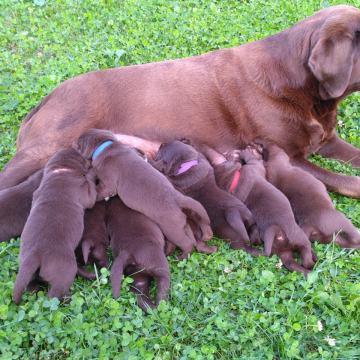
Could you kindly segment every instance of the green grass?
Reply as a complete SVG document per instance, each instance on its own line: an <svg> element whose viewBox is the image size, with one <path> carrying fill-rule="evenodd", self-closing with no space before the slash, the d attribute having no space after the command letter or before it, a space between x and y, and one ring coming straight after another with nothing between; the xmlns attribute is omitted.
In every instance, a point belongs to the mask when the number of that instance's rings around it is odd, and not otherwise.
<svg viewBox="0 0 360 360"><path fill-rule="evenodd" d="M22 304L18 307L11 303L11 292L18 265L19 240L0 244L0 359L7 359L197 359L360 359L360 257L358 252L341 250L332 246L315 245L319 260L314 271L306 281L301 275L276 268L277 258L254 258L240 251L233 251L219 241L220 251L212 255L194 254L187 260L180 262L171 257L171 300L146 317L136 306L134 297L128 290L129 280L124 281L121 298L114 301L111 296L107 270L103 269L98 280L92 283L77 279L72 288L73 295L67 303L60 305L56 299L49 301L42 292L24 297ZM264 1L206 0L170 1L158 0L88 1L2 0L0 16L0 168L4 165L15 151L15 139L21 119L40 99L65 79L91 70L189 56L224 47L229 47L261 38L285 28L322 7L335 3L331 1ZM341 136L360 147L360 104L358 95L353 95L344 101L339 110ZM357 200L332 195L335 205L360 228L360 206ZM316 162L335 170L355 174L349 167L330 161L314 158ZM328 345L327 336L336 340L335 346ZM360 6L359 0L347 2ZM324 326L319 332L318 321Z"/></svg>

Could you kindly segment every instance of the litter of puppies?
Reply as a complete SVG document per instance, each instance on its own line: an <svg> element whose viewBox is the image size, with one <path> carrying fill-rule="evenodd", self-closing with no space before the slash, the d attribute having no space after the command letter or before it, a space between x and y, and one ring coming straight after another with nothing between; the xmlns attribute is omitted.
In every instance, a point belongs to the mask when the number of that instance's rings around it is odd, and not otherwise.
<svg viewBox="0 0 360 360"><path fill-rule="evenodd" d="M112 251L111 278L113 298L119 297L122 275L130 275L135 279L131 289L137 296L137 303L144 311L167 299L170 286L170 271L166 256L179 249L178 259L186 259L193 249L205 253L213 253L218 248L206 244L214 235L229 242L232 249L241 249L255 256L277 255L288 270L301 272L306 276L312 269L317 259L310 242L330 243L333 239L342 248L360 248L360 234L348 219L335 209L323 185L311 175L292 165L284 151L275 144L256 140L244 148L221 154L201 144L193 144L188 140L176 140L156 146L153 158L148 159L141 148L141 139L133 137L137 148L119 141L119 137L107 130L91 129L80 136L70 148L59 151L49 159L44 168L19 185L0 191L0 241L21 235L20 245L19 268L13 291L13 301L18 304L25 290L37 290L44 281L49 285L48 296L62 299L68 295L76 274L91 280L96 276L83 266L94 263L98 267L109 267L108 248ZM155 301L150 297L150 284L153 279L156 284Z"/></svg>

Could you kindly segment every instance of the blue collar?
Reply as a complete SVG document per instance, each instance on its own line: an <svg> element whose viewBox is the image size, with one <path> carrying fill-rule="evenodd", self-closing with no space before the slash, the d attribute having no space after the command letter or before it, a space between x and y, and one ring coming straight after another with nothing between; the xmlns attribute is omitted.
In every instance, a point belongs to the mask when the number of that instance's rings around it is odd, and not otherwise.
<svg viewBox="0 0 360 360"><path fill-rule="evenodd" d="M114 141L108 140L104 142L95 149L92 155L92 160L94 160L108 147L112 144L114 143L112 142Z"/></svg>

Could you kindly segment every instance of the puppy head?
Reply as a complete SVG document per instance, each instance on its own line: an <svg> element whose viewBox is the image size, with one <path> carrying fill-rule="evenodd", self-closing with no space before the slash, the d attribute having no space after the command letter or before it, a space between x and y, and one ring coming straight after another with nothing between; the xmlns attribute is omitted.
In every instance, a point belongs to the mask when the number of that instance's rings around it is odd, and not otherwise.
<svg viewBox="0 0 360 360"><path fill-rule="evenodd" d="M114 134L110 130L96 129L90 129L84 133L73 143L73 147L79 152L87 159L91 160L94 150L97 148L103 143L107 141L116 141Z"/></svg>
<svg viewBox="0 0 360 360"><path fill-rule="evenodd" d="M50 172L57 173L75 173L85 175L88 171L90 167L90 161L86 160L79 152L72 148L68 148L59 151L54 154L49 160L45 167L44 175Z"/></svg>
<svg viewBox="0 0 360 360"><path fill-rule="evenodd" d="M197 171L201 168L206 167L211 167L210 165L201 154L190 145L181 141L176 140L171 142L161 144L161 145L155 158L156 167L167 176L174 177L183 174L187 173L193 169Z"/></svg>
<svg viewBox="0 0 360 360"><path fill-rule="evenodd" d="M247 145L245 149L240 150L238 149L227 152L225 156L229 160L227 161L242 163L240 164L245 164L250 161L255 160L256 160L262 163L263 159L262 153L260 153L257 147L252 145Z"/></svg>

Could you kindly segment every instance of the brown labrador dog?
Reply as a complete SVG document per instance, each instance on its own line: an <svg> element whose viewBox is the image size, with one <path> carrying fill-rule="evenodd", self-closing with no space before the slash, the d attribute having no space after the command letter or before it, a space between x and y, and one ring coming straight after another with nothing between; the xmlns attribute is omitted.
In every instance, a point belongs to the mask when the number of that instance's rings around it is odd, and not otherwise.
<svg viewBox="0 0 360 360"><path fill-rule="evenodd" d="M256 223L259 230L260 239L263 240L265 249L264 254L267 256L274 254L278 255L285 267L292 271L296 271L307 274L314 264L314 257L311 248L311 243L303 231L296 222L294 216L291 206L286 196L266 180L266 173L262 155L254 148L249 146L244 150L234 150L228 154L229 160L215 166L215 174L217 182L221 188L231 191L234 195L245 203L253 214ZM302 265L298 264L293 257L294 252L299 253L301 259ZM234 161L241 161L244 163L240 170L238 165L234 165Z"/></svg>
<svg viewBox="0 0 360 360"><path fill-rule="evenodd" d="M39 170L22 183L13 187L0 191L0 242L10 240L10 239L21 235L25 224L30 212L33 194L40 184L43 175L43 171Z"/></svg>
<svg viewBox="0 0 360 360"><path fill-rule="evenodd" d="M333 239L333 235L336 235L335 242L340 246L344 248L360 248L360 234L346 217L335 209L324 185L310 174L297 167L292 166L289 158L283 149L274 144L267 144L263 150L264 156L267 160L266 165L268 179L273 184L287 196L290 202L297 220L299 224L307 235L313 240L317 240L322 243L330 243Z"/></svg>
<svg viewBox="0 0 360 360"><path fill-rule="evenodd" d="M129 208L116 196L111 199L107 205L107 224L110 237L110 244L114 259L111 269L111 276L112 294L115 299L119 296L122 276L126 267L131 266L133 272L137 271L155 279L157 284L156 305L161 300L166 299L169 291L170 281L169 266L164 252L165 242L164 236L160 228L156 223L146 216ZM142 296L139 305L148 303L145 298L148 296L148 287L147 293ZM134 279L139 283L139 278Z"/></svg>
<svg viewBox="0 0 360 360"><path fill-rule="evenodd" d="M91 129L84 133L77 141L75 145L81 154L88 159L92 159L92 165L99 179L98 192L98 198L102 199L117 194L127 206L145 215L158 224L167 239L182 250L181 258L185 258L191 251L196 242L193 233L187 220L188 216L202 228L202 241L209 240L212 236L209 218L204 208L199 203L175 190L166 177L157 171L140 156L138 152L131 148L118 142L110 131Z"/></svg>
<svg viewBox="0 0 360 360"><path fill-rule="evenodd" d="M230 246L237 249L241 248L250 253L257 255L261 254L257 250L249 246L250 241L248 235L244 222L249 229L253 225L254 221L251 213L248 209L242 202L218 187L215 180L213 169L204 156L188 144L181 141L173 141L161 145L153 163L154 167L165 174L175 187L187 195L200 202L206 210L211 220L211 227L216 235L222 238L230 241Z"/></svg>
<svg viewBox="0 0 360 360"><path fill-rule="evenodd" d="M19 261L20 259L20 266L13 290L13 299L15 303L19 303L22 295L28 285L33 279L37 272L42 280L46 281L50 286L48 293L49 297L63 298L68 292L77 272L77 264L75 254L75 250L80 241L83 232L84 216L85 209L93 207L96 200L96 188L93 174L89 172L90 162L86 160L75 150L71 148L59 151L50 159L45 168L43 178L38 189L34 192L32 207L21 237Z"/></svg>
<svg viewBox="0 0 360 360"><path fill-rule="evenodd" d="M94 207L85 211L84 222L84 230L80 244L84 263L87 264L90 259L90 263L95 263L99 267L108 267L108 258L106 253L109 243L109 239L106 226L106 208L105 201L101 201L96 203Z"/></svg>
<svg viewBox="0 0 360 360"><path fill-rule="evenodd" d="M207 144L221 152L244 146L257 137L272 140L283 148L292 159L327 185L329 189L348 196L360 197L360 178L336 174L312 164L306 160L307 155L314 152L351 163L360 168L360 150L341 140L336 133L336 110L339 103L345 96L360 89L360 44L359 40L360 12L357 8L349 6L334 6L319 11L288 29L267 38L232 48L183 59L90 72L64 82L40 102L23 120L17 139L17 152L0 174L0 190L18 184L44 165L47 159L60 148L67 146L89 128L102 128L164 142L183 137Z"/></svg>

